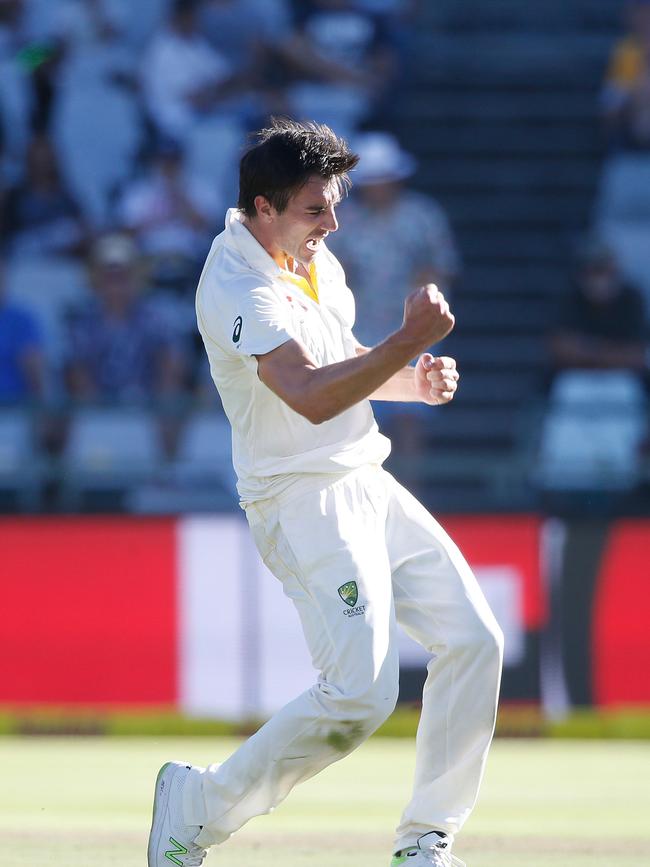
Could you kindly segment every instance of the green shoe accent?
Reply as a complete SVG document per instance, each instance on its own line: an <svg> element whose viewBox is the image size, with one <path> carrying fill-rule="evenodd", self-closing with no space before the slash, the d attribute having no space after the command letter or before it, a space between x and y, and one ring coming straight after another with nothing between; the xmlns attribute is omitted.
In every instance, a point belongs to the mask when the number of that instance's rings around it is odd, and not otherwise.
<svg viewBox="0 0 650 867"><path fill-rule="evenodd" d="M183 863L175 856L188 854L188 850L180 843L170 836L169 841L176 849L166 851L164 857L168 859L179 867L183 867Z"/></svg>
<svg viewBox="0 0 650 867"><path fill-rule="evenodd" d="M413 851L417 851L417 847L410 847L400 851L393 856L390 867L400 867L398 866L407 863L407 853Z"/></svg>

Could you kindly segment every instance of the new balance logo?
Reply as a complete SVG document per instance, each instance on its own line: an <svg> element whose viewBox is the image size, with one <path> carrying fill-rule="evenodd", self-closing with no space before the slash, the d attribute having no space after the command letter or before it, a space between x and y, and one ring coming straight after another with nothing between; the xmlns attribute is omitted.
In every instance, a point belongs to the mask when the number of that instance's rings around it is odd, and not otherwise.
<svg viewBox="0 0 650 867"><path fill-rule="evenodd" d="M188 850L183 845L170 836L169 841L172 846L176 847L175 849L166 851L164 857L168 859L173 863L179 867L183 867L183 862L176 856L188 854Z"/></svg>

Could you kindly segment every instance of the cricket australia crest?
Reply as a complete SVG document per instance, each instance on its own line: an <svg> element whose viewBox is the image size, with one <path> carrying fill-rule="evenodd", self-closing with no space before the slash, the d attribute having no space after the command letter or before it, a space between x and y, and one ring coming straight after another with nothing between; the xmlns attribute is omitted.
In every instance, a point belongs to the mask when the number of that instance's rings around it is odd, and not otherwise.
<svg viewBox="0 0 650 867"><path fill-rule="evenodd" d="M350 581L338 588L338 593L340 597L348 606L353 607L355 606L358 600L358 589L356 581Z"/></svg>

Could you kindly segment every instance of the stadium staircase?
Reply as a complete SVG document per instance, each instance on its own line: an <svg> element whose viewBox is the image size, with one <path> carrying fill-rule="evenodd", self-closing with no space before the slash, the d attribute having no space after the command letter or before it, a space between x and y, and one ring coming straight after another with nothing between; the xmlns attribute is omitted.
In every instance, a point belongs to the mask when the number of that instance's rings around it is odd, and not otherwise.
<svg viewBox="0 0 650 867"><path fill-rule="evenodd" d="M416 184L436 197L448 211L458 238L464 262L464 275L452 299L458 328L443 346L444 353L456 355L463 373L462 388L454 404L436 412L432 427L432 453L425 466L408 467L409 457L401 456L403 474L424 473L429 504L442 510L525 509L536 505L530 477L547 373L545 335L554 316L559 293L566 290L572 244L588 226L603 155L603 143L598 120L598 96L611 44L621 29L621 3L616 0L552 0L539 3L504 0L437 0L420 4L409 71L396 104L392 125L402 144L417 155L420 163Z"/></svg>

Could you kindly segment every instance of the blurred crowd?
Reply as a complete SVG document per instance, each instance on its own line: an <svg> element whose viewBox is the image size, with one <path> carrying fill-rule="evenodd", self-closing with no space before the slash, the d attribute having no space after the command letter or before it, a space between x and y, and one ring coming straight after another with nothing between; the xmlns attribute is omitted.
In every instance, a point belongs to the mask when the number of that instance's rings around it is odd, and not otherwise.
<svg viewBox="0 0 650 867"><path fill-rule="evenodd" d="M213 236L219 232L225 211L236 201L238 158L248 135L275 114L320 120L353 138L364 128L377 125L400 76L410 4L395 0L138 0L136 15L130 0L0 0L0 404L32 398L126 401L204 393L208 379L194 335L193 289Z"/></svg>
<svg viewBox="0 0 650 867"><path fill-rule="evenodd" d="M357 338L371 346L400 324L404 296L417 285L434 281L451 297L461 277L461 258L447 215L438 202L411 187L417 161L387 129L392 106L404 85L416 0L137 0L93 0L0 0L0 407L31 406L46 410L36 429L41 448L50 454L63 454L70 443L70 407L155 407L166 455L178 454L183 442L178 420L193 407L215 407L216 397L196 334L193 304L195 285L210 244L237 193L237 162L248 135L276 114L323 121L348 138L361 156L351 195L340 207L341 230L328 242L343 264L358 301ZM650 0L631 0L626 5L625 32L614 45L602 89L601 107L607 152L591 228L579 245L548 346L554 381L542 451L548 458L547 478L566 478L564 466L553 463L565 444L573 442L584 466L585 432L565 410L601 391L607 373L610 399L625 409L645 405L647 302L650 297ZM413 405L375 404L380 423L411 455L426 447L427 409ZM645 434L640 422L628 436L628 458L621 458L624 475ZM609 430L593 460L598 463L614 434ZM588 441L597 442L592 411Z"/></svg>
<svg viewBox="0 0 650 867"><path fill-rule="evenodd" d="M17 464L24 440L36 433L36 452L63 460L71 448L83 451L85 420L101 448L92 460L106 460L114 415L104 412L103 429L84 416L84 408L122 409L122 419L135 419L130 410L145 408L158 429L153 439L142 419L119 429L130 445L148 440L170 460L182 454L187 416L202 407L219 408L195 326L194 289L212 239L220 231L226 209L236 203L239 157L249 135L275 114L326 122L365 152L358 196L349 203L349 220L359 227L359 245L342 250L363 300L379 289L391 300L397 280L403 297L420 278L453 279L459 263L445 215L436 204L403 189L416 163L382 127L403 74L413 3L403 0L138 0L137 9L127 0L0 0L0 409L4 406L2 442L7 464ZM369 304L362 339L372 342L401 320L401 299L395 298L390 310L375 320L381 305ZM381 249L385 232L400 232L404 246L397 257L376 257L371 274L362 264L369 249ZM205 439L228 451L224 433L208 427L185 437L199 452ZM419 213L419 224L404 233L404 211ZM31 409L29 429L8 409Z"/></svg>
<svg viewBox="0 0 650 867"><path fill-rule="evenodd" d="M650 0L629 0L623 5L625 33L613 45L601 90L601 111L606 153L594 207L592 225L575 246L573 262L550 338L550 360L554 376L541 444L542 483L550 489L624 491L635 489L643 478L650 440L647 421L650 285Z"/></svg>

